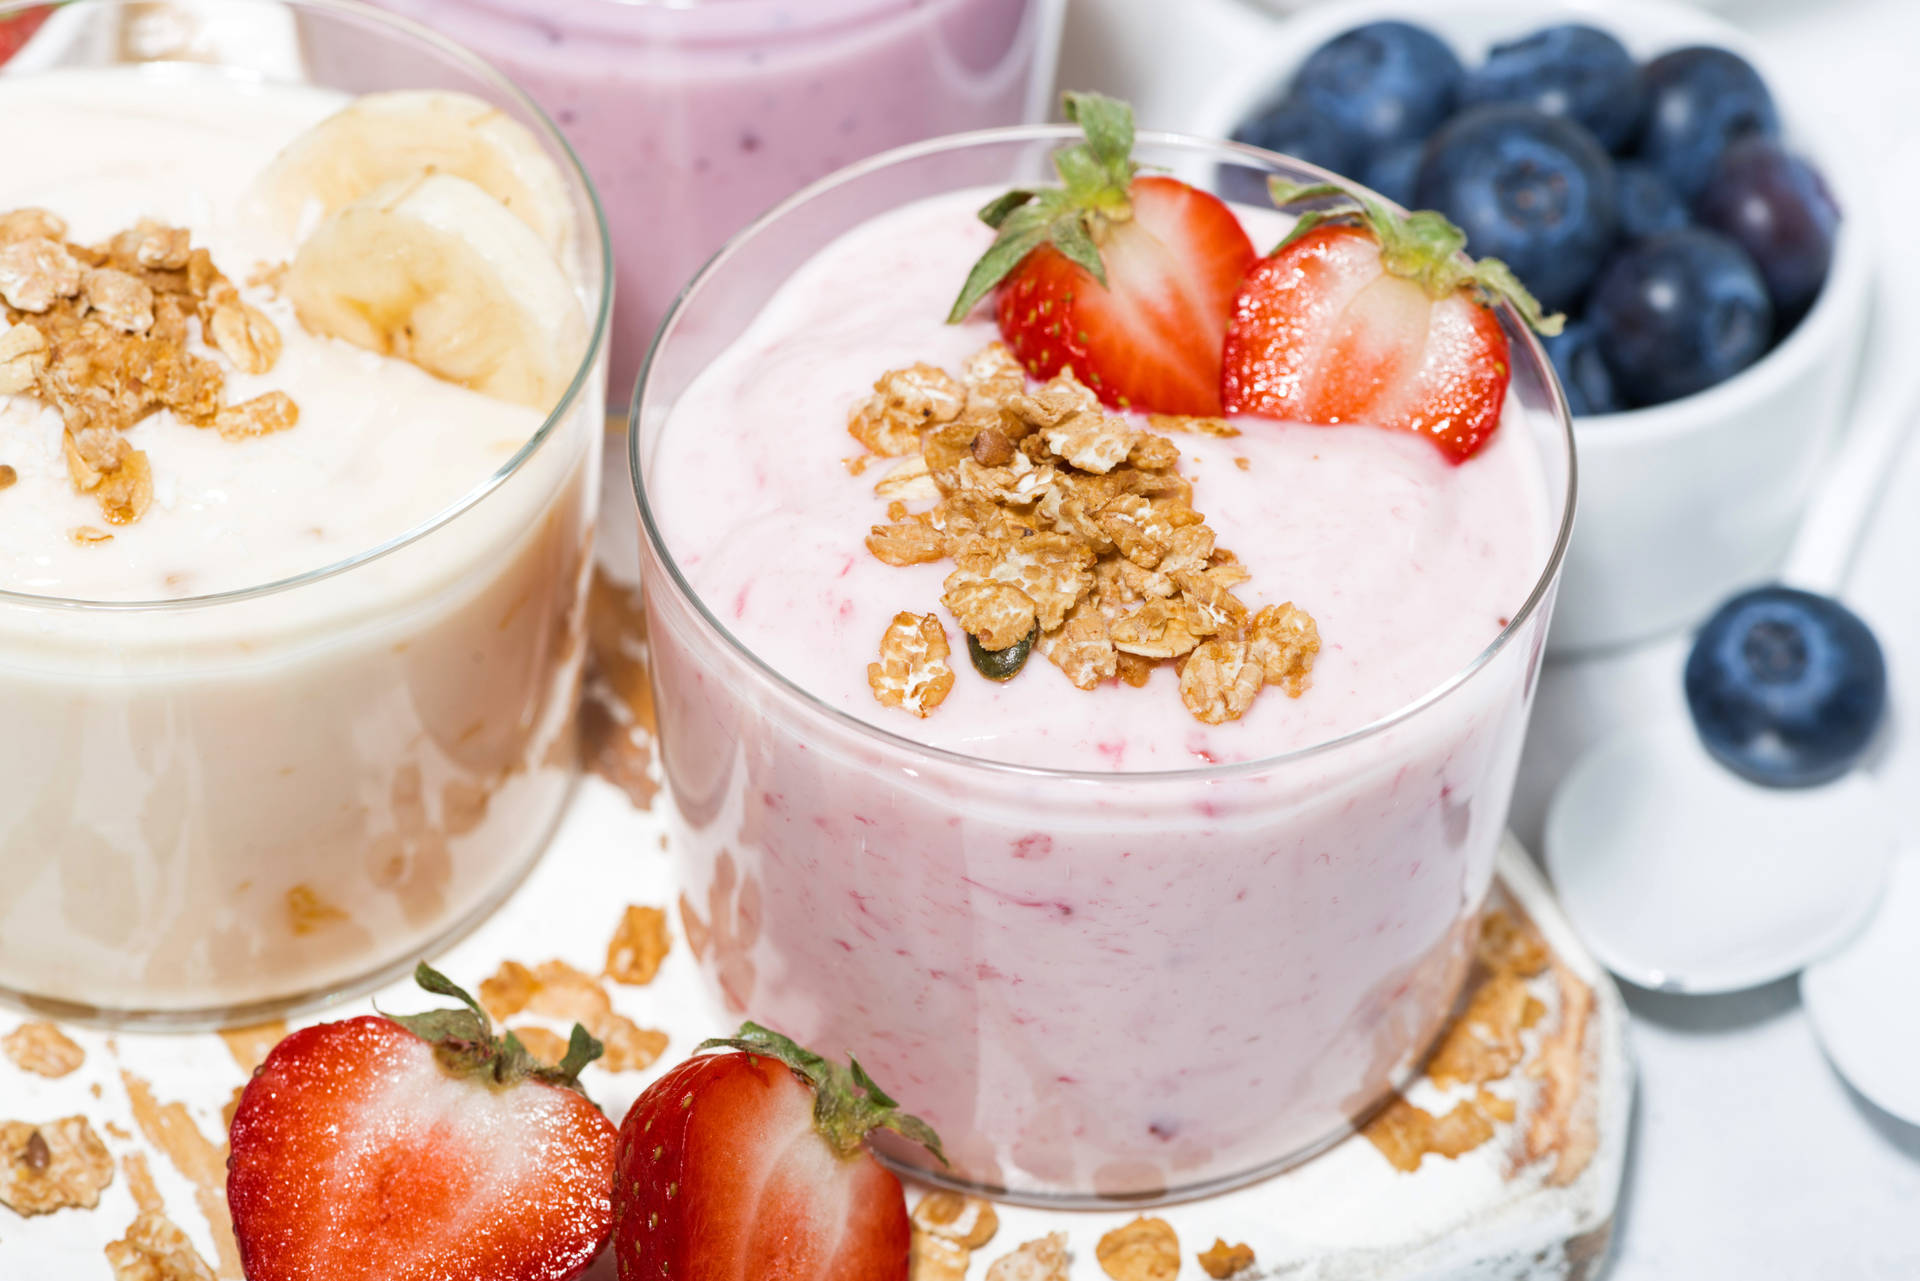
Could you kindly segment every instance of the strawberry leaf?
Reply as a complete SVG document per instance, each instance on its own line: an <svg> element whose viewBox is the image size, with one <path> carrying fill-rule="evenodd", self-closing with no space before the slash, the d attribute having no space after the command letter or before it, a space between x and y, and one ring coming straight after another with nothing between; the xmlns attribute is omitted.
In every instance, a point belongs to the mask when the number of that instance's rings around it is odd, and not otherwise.
<svg viewBox="0 0 1920 1281"><path fill-rule="evenodd" d="M1054 189L1014 189L983 206L978 216L999 235L971 269L946 320L958 324L1034 250L1050 244L1104 286L1108 280L1098 247L1107 224L1132 217L1129 190L1138 166L1130 159L1135 134L1131 107L1124 102L1091 93L1067 93L1063 100L1066 117L1081 127L1084 139L1056 150L1052 160L1063 185Z"/></svg>
<svg viewBox="0 0 1920 1281"><path fill-rule="evenodd" d="M432 1046L437 1063L451 1075L502 1088L530 1078L584 1094L578 1079L579 1071L603 1054L603 1046L578 1024L573 1027L568 1051L558 1066L547 1066L536 1060L511 1030L495 1038L491 1017L468 992L422 961L415 970L415 981L425 991L459 1001L464 1008L435 1010L408 1015L381 1014Z"/></svg>
<svg viewBox="0 0 1920 1281"><path fill-rule="evenodd" d="M708 1039L697 1050L732 1049L777 1060L799 1075L815 1091L814 1128L843 1159L857 1154L868 1134L884 1128L924 1146L943 1166L947 1164L937 1133L925 1121L899 1111L899 1106L852 1057L845 1067L801 1046L784 1035L756 1023L745 1022L735 1037Z"/></svg>
<svg viewBox="0 0 1920 1281"><path fill-rule="evenodd" d="M1508 301L1532 329L1549 336L1560 333L1565 317L1545 314L1539 303L1506 264L1497 258L1475 260L1466 254L1467 234L1440 213L1426 210L1402 214L1366 193L1331 183L1296 184L1277 178L1269 178L1270 199L1280 208L1318 201L1320 206L1302 213L1275 251L1283 249L1322 225L1346 225L1366 230L1379 241L1382 266L1391 273L1416 282L1436 301L1464 288L1484 307Z"/></svg>

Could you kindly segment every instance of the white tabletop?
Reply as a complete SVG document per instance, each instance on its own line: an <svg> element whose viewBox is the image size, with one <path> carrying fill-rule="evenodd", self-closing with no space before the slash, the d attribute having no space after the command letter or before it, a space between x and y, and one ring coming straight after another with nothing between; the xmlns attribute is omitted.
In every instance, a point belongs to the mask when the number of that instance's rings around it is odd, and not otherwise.
<svg viewBox="0 0 1920 1281"><path fill-rule="evenodd" d="M1830 1276L1856 1281L1920 1277L1920 1130L1885 1114L1850 1089L1828 1067L1800 1004L1794 979L1716 999L1626 990L1640 1078L1639 1106L1610 1281L1729 1281ZM1906 261L1887 255L1861 388L1865 398L1889 393L1895 371L1911 371L1920 354L1920 222L1899 226L1892 213L1920 208L1920 0L1722 0L1712 7L1755 37L1793 77L1796 107L1833 118L1857 148L1856 167L1872 178L1872 209L1848 211L1877 220L1882 237L1902 236ZM1061 84L1103 89L1135 100L1145 124L1179 128L1181 106L1202 92L1210 69L1245 29L1247 0L1182 0L1177 8L1167 0L1072 0ZM1920 833L1920 708L1920 595L1913 556L1920 543L1920 446L1902 460L1854 571L1847 594L1888 647L1896 710L1875 762L1901 809L1901 831ZM1536 845L1548 795L1574 758L1613 727L1681 706L1679 670L1685 644L1676 638L1601 658L1551 663L1543 679L1515 805L1514 828Z"/></svg>

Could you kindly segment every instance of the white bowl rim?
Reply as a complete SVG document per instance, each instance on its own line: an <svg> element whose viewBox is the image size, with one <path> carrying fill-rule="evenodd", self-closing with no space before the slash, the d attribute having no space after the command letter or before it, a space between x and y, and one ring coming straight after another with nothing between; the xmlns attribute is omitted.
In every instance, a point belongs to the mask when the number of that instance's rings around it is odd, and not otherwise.
<svg viewBox="0 0 1920 1281"><path fill-rule="evenodd" d="M1869 264L1871 203L1845 150L1807 125L1809 113L1795 108L1793 82L1746 33L1717 16L1671 0L1373 0L1348 0L1298 13L1258 12L1255 16L1269 25L1270 37L1243 73L1227 77L1204 105L1190 131L1225 138L1248 108L1273 92L1281 69L1293 67L1326 38L1367 22L1395 16L1428 27L1446 39L1448 19L1513 12L1516 36L1557 21L1584 20L1638 44L1716 43L1742 55L1760 70L1784 116L1787 143L1813 160L1842 213L1828 278L1811 309L1785 338L1753 364L1719 384L1673 401L1606 414L1574 417L1575 436L1582 453L1597 453L1727 428L1801 378L1809 367L1829 358L1871 296Z"/></svg>

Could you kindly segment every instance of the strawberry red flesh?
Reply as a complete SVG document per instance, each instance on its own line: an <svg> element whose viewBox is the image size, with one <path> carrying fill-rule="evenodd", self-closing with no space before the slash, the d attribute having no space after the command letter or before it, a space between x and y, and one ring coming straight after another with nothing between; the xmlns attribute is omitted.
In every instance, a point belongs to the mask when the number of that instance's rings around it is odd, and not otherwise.
<svg viewBox="0 0 1920 1281"><path fill-rule="evenodd" d="M298 1030L275 1048L249 1083L233 1118L227 1192L245 1275L251 1281L568 1281L584 1271L610 1235L615 1127L577 1090L522 1074L504 1083L444 1066L442 1050L389 1018L369 1016Z"/></svg>
<svg viewBox="0 0 1920 1281"><path fill-rule="evenodd" d="M1557 318L1540 317L1537 305L1498 262L1473 263L1459 256L1459 230L1433 214L1400 215L1366 204L1360 221L1309 215L1277 250L1250 268L1234 300L1223 348L1221 398L1224 411L1325 425L1360 423L1423 435L1456 464L1477 454L1499 426L1511 372L1510 341L1490 303L1496 298L1510 298L1528 320L1548 330L1557 329Z"/></svg>
<svg viewBox="0 0 1920 1281"><path fill-rule="evenodd" d="M674 1068L640 1096L621 1125L614 1185L614 1254L623 1281L905 1281L911 1230L899 1181L867 1152L860 1141L873 1128L892 1128L931 1141L921 1124L903 1115L860 1074L799 1051L779 1058L750 1049L698 1056Z"/></svg>
<svg viewBox="0 0 1920 1281"><path fill-rule="evenodd" d="M4 64L27 43L51 14L51 6L43 6L25 10L5 17L0 17L0 64Z"/></svg>

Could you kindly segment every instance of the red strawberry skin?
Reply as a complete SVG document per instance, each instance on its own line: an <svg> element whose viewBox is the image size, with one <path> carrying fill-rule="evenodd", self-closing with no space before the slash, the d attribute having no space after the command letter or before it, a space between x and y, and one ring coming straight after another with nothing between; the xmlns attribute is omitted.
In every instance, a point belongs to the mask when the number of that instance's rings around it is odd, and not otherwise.
<svg viewBox="0 0 1920 1281"><path fill-rule="evenodd" d="M1030 252L1000 285L995 312L1003 338L1032 375L1046 380L1067 367L1110 406L1174 414L1218 415L1221 347L1236 289L1258 255L1231 208L1209 193L1165 176L1135 178L1128 189L1132 217L1107 224L1099 244L1106 285L1049 245Z"/></svg>
<svg viewBox="0 0 1920 1281"><path fill-rule="evenodd" d="M50 5L31 9L0 19L0 64L4 64L27 43L51 13Z"/></svg>
<svg viewBox="0 0 1920 1281"><path fill-rule="evenodd" d="M604 1245L611 1227L610 1187L617 1130L601 1112L579 1093L529 1079L502 1088L442 1071L429 1044L386 1018L367 1016L295 1031L275 1048L245 1089L231 1126L228 1197L247 1281L567 1281L581 1274Z"/></svg>
<svg viewBox="0 0 1920 1281"><path fill-rule="evenodd" d="M814 1091L794 1071L772 1058L736 1051L695 1057L662 1077L637 1100L621 1125L614 1183L614 1249L620 1281L905 1281L911 1228L899 1181L863 1150L843 1159L813 1128Z"/></svg>
<svg viewBox="0 0 1920 1281"><path fill-rule="evenodd" d="M1494 313L1463 291L1435 301L1416 283L1385 272L1374 236L1350 225L1321 225L1253 266L1235 296L1223 346L1221 396L1224 411L1327 425L1362 422L1428 436L1455 464L1473 456L1498 427L1510 376L1510 342Z"/></svg>

